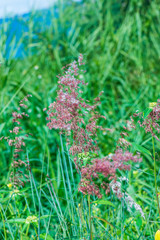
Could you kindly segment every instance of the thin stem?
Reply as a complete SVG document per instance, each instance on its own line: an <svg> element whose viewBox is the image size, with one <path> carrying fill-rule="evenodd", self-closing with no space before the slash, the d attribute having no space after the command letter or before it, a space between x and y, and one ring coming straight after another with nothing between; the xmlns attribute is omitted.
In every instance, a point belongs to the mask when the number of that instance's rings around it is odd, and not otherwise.
<svg viewBox="0 0 160 240"><path fill-rule="evenodd" d="M29 230L30 226L30 222L27 227L26 234L27 237L28 235Z"/></svg>
<svg viewBox="0 0 160 240"><path fill-rule="evenodd" d="M4 230L5 240L7 240L6 230L5 226L5 222L1 208L0 207L0 211L2 218L3 226Z"/></svg>
<svg viewBox="0 0 160 240"><path fill-rule="evenodd" d="M91 220L92 222L91 213L91 208L90 199L90 195L88 195L88 200L89 214L89 220L90 234L90 240L93 240L92 231L92 224Z"/></svg>
<svg viewBox="0 0 160 240"><path fill-rule="evenodd" d="M154 172L155 186L156 197L158 208L159 216L160 218L160 209L158 196L157 183L156 168L156 162L155 151L155 147L154 138L152 135L152 142L153 150L154 164Z"/></svg>

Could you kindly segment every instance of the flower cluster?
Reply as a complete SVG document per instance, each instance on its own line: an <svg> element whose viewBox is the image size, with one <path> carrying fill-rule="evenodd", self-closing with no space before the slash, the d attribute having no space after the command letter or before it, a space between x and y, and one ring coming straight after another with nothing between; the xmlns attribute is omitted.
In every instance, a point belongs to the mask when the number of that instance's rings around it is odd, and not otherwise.
<svg viewBox="0 0 160 240"><path fill-rule="evenodd" d="M78 61L78 63L75 61L67 66L70 66L65 71L63 75L57 77L59 78L58 85L59 88L57 93L57 97L55 102L51 103L49 107L47 120L50 121L46 124L50 129L54 128L55 129L60 129L61 133L65 133L67 137L68 144L70 144L70 153L73 155L84 152L90 152L88 151L94 152L98 149L96 140L94 138L98 129L102 129L102 127L97 125L97 120L102 117L96 110L97 105L98 106L100 99L99 97L95 99L93 105L89 104L89 101L85 101L80 95L83 93L80 89L81 86L86 85L80 77L85 71L79 69L79 66L84 65L83 60L83 56L80 54ZM89 116L89 120L86 120L86 115Z"/></svg>
<svg viewBox="0 0 160 240"><path fill-rule="evenodd" d="M131 133L132 129L136 129L137 125L138 125L145 130L146 133L149 133L159 141L160 141L160 140L157 135L160 131L160 126L159 122L160 116L160 99L158 99L157 102L153 102L149 103L149 107L143 112L139 112L138 109L130 118L130 120L126 121L126 126L123 127L125 131L121 132L121 138L119 138L118 143L121 147L126 148L127 148L132 144L127 140L125 138L130 136L130 131Z"/></svg>
<svg viewBox="0 0 160 240"><path fill-rule="evenodd" d="M98 198L102 198L102 194L100 192L100 188L104 189L106 194L110 191L109 182L112 180L116 180L116 171L117 169L122 170L130 170L130 166L126 163L130 161L137 162L141 161L141 159L138 154L133 156L133 154L128 151L123 152L122 149L117 149L114 154L110 154L110 155L101 159L96 158L92 160L91 164L89 164L86 166L82 167L81 171L81 175L82 177L79 190L85 194L94 194L98 196Z"/></svg>
<svg viewBox="0 0 160 240"><path fill-rule="evenodd" d="M85 194L94 194L100 198L102 197L101 189L104 189L107 194L109 191L108 182L116 178L116 170L127 170L131 168L125 163L130 160L135 162L141 160L139 155L134 156L128 151L124 152L119 148L111 157L109 156L102 158L98 158L98 146L95 138L97 135L97 130L106 130L97 124L98 119L103 118L96 109L100 102L100 96L96 97L91 105L90 101L85 101L81 96L82 92L80 87L87 85L81 77L85 71L79 69L81 65L84 65L82 55L80 55L78 60L68 65L68 68L62 68L65 69L62 75L58 76L58 88L56 101L50 104L49 109L47 112L48 116L47 118L48 122L47 125L49 129L59 129L61 133L65 134L67 138L67 142L70 146L70 152L74 157L75 166L81 174L81 180L79 190L80 191Z"/></svg>
<svg viewBox="0 0 160 240"><path fill-rule="evenodd" d="M137 122L141 125L140 126L144 128L146 133L149 132L150 132L152 136L153 136L158 140L160 140L157 136L156 134L160 132L160 127L159 123L160 115L160 98L159 100L158 98L157 103L150 103L149 105L150 113L145 117L144 118L143 113L135 113L134 115L135 117L139 117L141 119Z"/></svg>
<svg viewBox="0 0 160 240"><path fill-rule="evenodd" d="M20 186L24 186L24 182L28 181L28 175L24 173L28 168L28 164L23 160L22 159L22 154L21 154L24 150L25 145L26 147L25 141L25 137L28 137L28 135L23 133L23 130L21 126L21 119L22 121L25 117L29 117L29 116L26 112L25 114L24 107L26 110L27 106L26 103L31 95L28 95L22 99L19 103L19 106L18 111L16 111L12 112L12 114L13 120L12 118L13 126L14 126L12 130L9 130L13 137L12 138L8 137L4 137L5 140L7 140L8 144L13 147L13 160L12 165L13 169L11 172L10 177L10 181L14 187ZM1 141L3 138L2 136ZM24 168L24 169L21 168L25 167Z"/></svg>

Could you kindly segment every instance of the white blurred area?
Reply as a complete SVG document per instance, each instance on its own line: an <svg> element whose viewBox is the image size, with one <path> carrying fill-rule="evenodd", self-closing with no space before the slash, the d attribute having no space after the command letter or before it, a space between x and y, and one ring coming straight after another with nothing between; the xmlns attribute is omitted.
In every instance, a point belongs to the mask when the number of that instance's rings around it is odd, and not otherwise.
<svg viewBox="0 0 160 240"><path fill-rule="evenodd" d="M48 8L48 7L53 5L56 1L57 0L0 0L0 18L9 17L11 17L15 15L19 15L27 13L33 10L43 9Z"/></svg>

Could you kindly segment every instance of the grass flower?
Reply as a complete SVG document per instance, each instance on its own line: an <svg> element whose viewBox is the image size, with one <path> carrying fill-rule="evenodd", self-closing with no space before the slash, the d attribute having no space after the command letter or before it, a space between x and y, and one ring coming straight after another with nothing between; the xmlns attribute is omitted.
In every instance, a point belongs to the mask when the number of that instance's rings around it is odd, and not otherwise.
<svg viewBox="0 0 160 240"><path fill-rule="evenodd" d="M111 157L98 158L98 147L96 139L97 134L97 130L103 131L106 130L97 124L98 119L105 118L99 114L96 107L100 104L100 98L101 92L98 97L94 99L92 105L89 100L84 100L81 95L82 94L81 87L87 85L81 77L85 71L80 69L81 65L84 65L83 56L79 55L78 62L75 61L68 65L69 67L65 69L63 75L58 76L58 88L56 101L50 104L49 109L47 112L48 116L47 118L48 122L47 125L49 129L59 129L61 133L66 134L67 142L70 146L70 154L74 156L75 165L81 175L81 179L79 189L83 194L95 195L101 199L102 195L101 189L105 190L106 195L109 191L109 182L114 179L116 179L116 173L117 169L122 170L129 170L131 167L126 163L130 160L134 162L140 161L142 159L137 155L133 156L133 154L127 151L123 152L122 149L118 149ZM130 143L121 139L122 144L129 146Z"/></svg>
<svg viewBox="0 0 160 240"><path fill-rule="evenodd" d="M9 188L13 187L24 186L25 181L28 181L28 176L25 172L28 170L28 166L26 162L23 158L24 158L23 154L25 146L26 146L25 139L28 135L26 135L23 131L22 127L21 127L23 119L30 116L25 112L24 108L25 109L28 108L26 104L31 96L32 95L26 95L19 103L19 107L17 111L12 112L12 116L13 128L8 131L12 134L12 138L8 137L3 138L7 141L9 146L13 148L13 159L12 164L13 170L11 171L10 178L10 182L8 185Z"/></svg>
<svg viewBox="0 0 160 240"><path fill-rule="evenodd" d="M49 109L47 112L48 116L47 119L48 121L47 125L49 129L59 129L60 133L64 133L67 137L67 141L70 146L70 152L72 155L76 155L80 153L94 152L98 149L96 140L93 138L96 136L98 128L102 130L102 127L97 124L98 119L102 117L96 110L96 109L99 104L100 99L99 97L95 99L93 105L89 104L89 101L85 101L82 97L82 92L80 88L87 85L84 80L79 77L80 74L85 71L78 68L82 65L84 65L83 61L83 57L81 54L77 62L75 61L69 65L68 69L65 70L62 76L58 76L58 88L56 101L50 104Z"/></svg>
<svg viewBox="0 0 160 240"><path fill-rule="evenodd" d="M105 190L106 195L110 190L109 182L113 180L115 181L117 177L117 169L122 170L130 170L130 165L127 163L130 161L137 162L141 161L141 159L139 155L134 155L128 151L124 151L121 149L117 149L114 154L110 154L106 157L102 158L94 158L91 162L91 163L86 166L83 166L81 170L81 180L79 189L82 193L87 194L95 194L98 198L102 198L102 194L100 192L101 189Z"/></svg>
<svg viewBox="0 0 160 240"><path fill-rule="evenodd" d="M139 119L138 123L140 124L140 127L144 128L145 132L147 133L151 133L152 136L158 140L160 139L157 137L157 133L160 133L160 127L159 123L160 115L160 99L158 99L157 102L153 102L149 103L149 108L151 109L150 113L146 116L145 115L144 117L142 112L134 114L134 117L138 117Z"/></svg>
<svg viewBox="0 0 160 240"><path fill-rule="evenodd" d="M125 193L122 192L122 183L123 181L127 181L128 183L128 179L124 178L118 178L117 181L113 180L109 185L113 192L118 198L120 201L122 197L123 198L126 204L128 212L132 213L133 209L134 209L141 214L141 216L145 219L144 213L142 209L139 204L137 204L134 200L129 194Z"/></svg>

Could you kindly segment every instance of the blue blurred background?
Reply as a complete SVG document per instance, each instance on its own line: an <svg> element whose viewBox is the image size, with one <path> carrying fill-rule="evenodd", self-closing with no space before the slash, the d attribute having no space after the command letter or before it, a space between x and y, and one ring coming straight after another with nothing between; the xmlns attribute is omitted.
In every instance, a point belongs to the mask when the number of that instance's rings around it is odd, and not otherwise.
<svg viewBox="0 0 160 240"><path fill-rule="evenodd" d="M6 23L7 23L6 31L5 34L7 35L5 56L2 56L8 59L10 55L11 50L12 50L10 46L13 39L14 39L14 43L16 47L17 46L15 54L14 52L14 57L19 58L17 57L21 58L27 55L22 42L20 43L21 39L26 37L29 31L29 24L27 24L31 18L35 22L39 24L39 29L36 30L41 31L49 26L51 22L51 8L53 7L56 0L17 0L14 1L10 0L1 0L0 15L0 27ZM57 16L56 10L55 10L53 15ZM12 48L14 47L12 44Z"/></svg>

